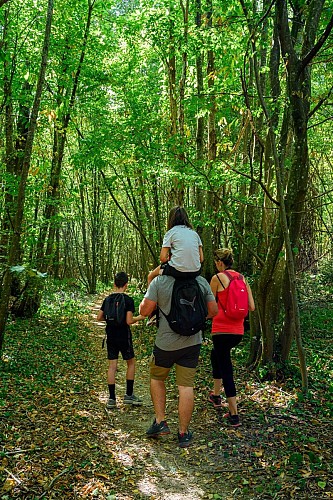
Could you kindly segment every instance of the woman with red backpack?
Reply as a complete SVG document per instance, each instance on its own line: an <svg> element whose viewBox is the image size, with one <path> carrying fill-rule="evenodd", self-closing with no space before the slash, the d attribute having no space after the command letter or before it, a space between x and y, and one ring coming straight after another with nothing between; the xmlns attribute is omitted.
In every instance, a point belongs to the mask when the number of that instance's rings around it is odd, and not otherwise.
<svg viewBox="0 0 333 500"><path fill-rule="evenodd" d="M212 332L213 348L211 352L211 360L214 384L214 389L209 395L209 400L215 408L222 407L222 402L220 392L223 384L229 410L224 416L229 424L235 427L241 426L237 410L236 391L233 375L233 368L231 358L231 349L235 347L241 342L244 332L244 320L249 311L254 311L255 306L251 288L242 275L236 271L231 269L233 264L233 258L232 251L225 247L214 252L214 260L218 272L211 279L210 286L218 305L218 313L212 320Z"/></svg>

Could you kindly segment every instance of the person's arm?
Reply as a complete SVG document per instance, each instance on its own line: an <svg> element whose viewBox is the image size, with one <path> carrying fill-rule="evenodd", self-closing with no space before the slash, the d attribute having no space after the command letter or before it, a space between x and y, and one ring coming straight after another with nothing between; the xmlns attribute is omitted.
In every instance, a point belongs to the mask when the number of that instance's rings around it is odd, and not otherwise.
<svg viewBox="0 0 333 500"><path fill-rule="evenodd" d="M199 254L200 262L201 264L204 260L203 250L201 244L199 247Z"/></svg>
<svg viewBox="0 0 333 500"><path fill-rule="evenodd" d="M170 247L163 247L161 248L160 257L160 261L163 263L168 262L169 258Z"/></svg>
<svg viewBox="0 0 333 500"><path fill-rule="evenodd" d="M148 316L156 309L157 303L154 301L147 298L144 298L140 304L139 308L139 312L143 317L147 317Z"/></svg>
<svg viewBox="0 0 333 500"><path fill-rule="evenodd" d="M245 281L248 293L249 310L252 311L256 310L255 309L255 305L253 296L251 288L249 284Z"/></svg>
<svg viewBox="0 0 333 500"><path fill-rule="evenodd" d="M153 270L149 272L148 277L148 286L149 286L151 282L155 277L159 276L159 272L161 267L160 265Z"/></svg>
<svg viewBox="0 0 333 500"><path fill-rule="evenodd" d="M212 318L218 314L218 306L216 302L216 300L212 301L210 301L207 303L208 313L207 318Z"/></svg>
<svg viewBox="0 0 333 500"><path fill-rule="evenodd" d="M210 284L211 290L215 298L217 293L219 284L218 279L216 275L214 275L211 279Z"/></svg>
<svg viewBox="0 0 333 500"><path fill-rule="evenodd" d="M102 309L100 309L97 314L97 321L105 321L105 318L104 313Z"/></svg>
<svg viewBox="0 0 333 500"><path fill-rule="evenodd" d="M140 314L137 316L133 316L133 312L131 311L127 311L126 316L126 321L127 325L131 325L141 320L145 319L145 317Z"/></svg>

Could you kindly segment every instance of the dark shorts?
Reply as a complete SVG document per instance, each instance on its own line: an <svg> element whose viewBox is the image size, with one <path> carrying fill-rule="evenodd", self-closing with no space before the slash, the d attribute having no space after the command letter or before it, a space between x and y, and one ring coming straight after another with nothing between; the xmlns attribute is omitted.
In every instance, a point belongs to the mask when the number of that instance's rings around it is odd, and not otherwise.
<svg viewBox="0 0 333 500"><path fill-rule="evenodd" d="M194 379L199 359L201 344L196 345L174 351L164 351L155 346L150 359L150 377L155 380L165 381L170 371L171 368L175 363L176 367L176 382L177 386L194 387Z"/></svg>
<svg viewBox="0 0 333 500"><path fill-rule="evenodd" d="M197 271L193 272L182 272L169 265L169 263L165 263L160 266L160 267L163 272L161 273L164 275L172 276L172 277L180 279L189 279L194 278L200 275L201 273L201 269Z"/></svg>
<svg viewBox="0 0 333 500"><path fill-rule="evenodd" d="M120 352L122 356L123 360L128 360L134 358L134 353L132 341L132 337L119 338L108 335L107 340L107 345L108 359L111 360L118 359L119 353Z"/></svg>

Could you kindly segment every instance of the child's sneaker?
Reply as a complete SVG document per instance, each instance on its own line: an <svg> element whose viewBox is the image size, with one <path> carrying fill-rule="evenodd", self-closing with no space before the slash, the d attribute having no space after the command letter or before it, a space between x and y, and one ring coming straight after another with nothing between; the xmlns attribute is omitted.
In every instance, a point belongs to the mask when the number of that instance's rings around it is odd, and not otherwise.
<svg viewBox="0 0 333 500"><path fill-rule="evenodd" d="M193 434L189 429L187 433L181 433L181 435L178 431L178 438L179 446L180 448L184 448L189 447L193 438Z"/></svg>
<svg viewBox="0 0 333 500"><path fill-rule="evenodd" d="M158 317L158 309L155 309L148 317L148 319L146 325L147 326L159 326L157 325Z"/></svg>
<svg viewBox="0 0 333 500"><path fill-rule="evenodd" d="M161 421L158 425L156 422L156 418L150 427L146 432L147 437L151 437L155 438L164 435L170 434L170 430L166 422L167 421Z"/></svg>
<svg viewBox="0 0 333 500"><path fill-rule="evenodd" d="M116 407L116 400L111 398L109 398L106 405L106 408L111 409Z"/></svg>
<svg viewBox="0 0 333 500"><path fill-rule="evenodd" d="M238 415L231 415L230 412L228 412L223 416L232 427L239 427L241 424Z"/></svg>
<svg viewBox="0 0 333 500"><path fill-rule="evenodd" d="M209 402L212 403L215 408L223 407L222 406L222 399L220 395L214 395L213 392L210 392L208 399Z"/></svg>
<svg viewBox="0 0 333 500"><path fill-rule="evenodd" d="M151 313L153 314L149 316L146 323L146 326L156 326L156 314Z"/></svg>
<svg viewBox="0 0 333 500"><path fill-rule="evenodd" d="M143 401L138 397L134 395L134 394L130 396L126 394L125 393L124 400L124 404L127 404L135 406L141 406L143 403Z"/></svg>

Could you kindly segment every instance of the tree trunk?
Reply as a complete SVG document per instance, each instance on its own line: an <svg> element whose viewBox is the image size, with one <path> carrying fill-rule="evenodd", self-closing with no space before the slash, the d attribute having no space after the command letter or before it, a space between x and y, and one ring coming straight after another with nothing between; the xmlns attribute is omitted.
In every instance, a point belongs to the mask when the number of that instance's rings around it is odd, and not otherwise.
<svg viewBox="0 0 333 500"><path fill-rule="evenodd" d="M216 131L216 101L214 93L215 65L215 55L213 50L209 49L207 52L207 72L209 101L210 103L208 115L208 145L207 170L209 172L216 159L217 146ZM202 239L205 252L205 258L203 266L203 275L209 280L210 280L215 271L213 255L213 228L209 225L205 225L202 232ZM210 193L206 193L205 212L209 217L214 209L215 197ZM213 6L211 0L207 1L207 26L212 34Z"/></svg>
<svg viewBox="0 0 333 500"><path fill-rule="evenodd" d="M11 274L10 269L15 263L16 252L20 245L22 226L25 202L26 186L30 165L32 150L36 127L42 92L44 85L50 39L53 10L53 0L48 1L46 24L40 70L36 88L35 96L30 118L29 127L23 158L21 175L18 190L16 205L17 209L15 218L13 231L11 235L9 247L9 254L7 264L7 269L4 278L0 302L0 353L3 346L5 325L6 325L11 279Z"/></svg>
<svg viewBox="0 0 333 500"><path fill-rule="evenodd" d="M93 9L95 2L89 0L87 18L80 57L74 78L73 85L70 94L68 108L60 122L56 119L54 127L54 138L50 178L45 209L43 218L44 222L41 228L37 248L37 266L45 272L52 262L53 251L54 247L55 226L52 221L59 212L60 194L59 190L60 184L60 179L67 136L67 130L75 104L76 96L82 68L85 57L89 34ZM58 91L58 99L57 106L59 109L65 98L64 93L65 90L61 84ZM66 73L66 56L63 57L64 65L63 72ZM68 46L68 54L72 48Z"/></svg>

